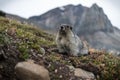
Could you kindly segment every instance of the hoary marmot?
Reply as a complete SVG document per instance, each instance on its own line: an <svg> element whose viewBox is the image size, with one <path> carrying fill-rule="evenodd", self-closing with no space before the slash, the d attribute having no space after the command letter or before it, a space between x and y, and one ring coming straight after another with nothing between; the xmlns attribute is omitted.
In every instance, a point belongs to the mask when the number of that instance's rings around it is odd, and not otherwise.
<svg viewBox="0 0 120 80"><path fill-rule="evenodd" d="M74 32L73 34L72 27L66 24L62 24L59 28L59 30L56 37L56 41L57 47L60 53L67 53L69 55L78 56L88 54L88 49L84 47L84 44L80 39Z"/></svg>

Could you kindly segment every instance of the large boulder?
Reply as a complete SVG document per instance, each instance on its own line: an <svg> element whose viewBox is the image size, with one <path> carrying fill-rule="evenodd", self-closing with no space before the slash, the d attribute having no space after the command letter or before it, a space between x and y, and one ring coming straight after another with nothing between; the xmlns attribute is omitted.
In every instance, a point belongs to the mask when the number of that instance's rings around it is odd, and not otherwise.
<svg viewBox="0 0 120 80"><path fill-rule="evenodd" d="M48 70L44 68L44 67L37 64L35 64L32 62L19 62L15 67L15 71L18 78L18 79L23 80L50 80L49 74Z"/></svg>

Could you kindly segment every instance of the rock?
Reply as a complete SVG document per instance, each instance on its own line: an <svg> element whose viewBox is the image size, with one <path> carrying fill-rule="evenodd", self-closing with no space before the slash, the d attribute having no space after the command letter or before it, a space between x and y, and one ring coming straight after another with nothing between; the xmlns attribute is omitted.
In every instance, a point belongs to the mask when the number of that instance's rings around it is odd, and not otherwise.
<svg viewBox="0 0 120 80"><path fill-rule="evenodd" d="M89 48L85 48L81 49L80 53L81 51L81 55L88 55L89 50L87 49Z"/></svg>
<svg viewBox="0 0 120 80"><path fill-rule="evenodd" d="M50 80L49 74L48 70L47 70L42 66L35 64L32 62L20 62L15 66L15 70L17 77L21 80Z"/></svg>
<svg viewBox="0 0 120 80"><path fill-rule="evenodd" d="M69 71L74 71L74 73L75 77L76 77L81 80L95 80L95 77L93 73L86 71L80 68L76 68L73 66L69 66L67 67L71 70Z"/></svg>
<svg viewBox="0 0 120 80"><path fill-rule="evenodd" d="M42 54L45 55L45 49L44 48L40 48Z"/></svg>
<svg viewBox="0 0 120 80"><path fill-rule="evenodd" d="M119 56L120 56L120 52L116 50L112 49L113 50L109 49L108 52L110 55Z"/></svg>
<svg viewBox="0 0 120 80"><path fill-rule="evenodd" d="M89 46L87 41L83 41L83 48L81 50L81 54L83 55L87 55L89 52Z"/></svg>
<svg viewBox="0 0 120 80"><path fill-rule="evenodd" d="M75 70L74 66L68 66L68 68L69 68L71 72Z"/></svg>
<svg viewBox="0 0 120 80"><path fill-rule="evenodd" d="M77 77L79 77L86 80L95 80L95 77L93 73L89 72L79 68L75 68L74 75Z"/></svg>

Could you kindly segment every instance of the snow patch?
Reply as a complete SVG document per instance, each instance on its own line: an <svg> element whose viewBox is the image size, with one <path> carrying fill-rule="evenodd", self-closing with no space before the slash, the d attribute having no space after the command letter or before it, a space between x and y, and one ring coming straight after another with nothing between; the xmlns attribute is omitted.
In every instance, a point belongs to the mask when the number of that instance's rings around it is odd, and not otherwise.
<svg viewBox="0 0 120 80"><path fill-rule="evenodd" d="M66 9L63 7L59 7L60 10L64 11Z"/></svg>

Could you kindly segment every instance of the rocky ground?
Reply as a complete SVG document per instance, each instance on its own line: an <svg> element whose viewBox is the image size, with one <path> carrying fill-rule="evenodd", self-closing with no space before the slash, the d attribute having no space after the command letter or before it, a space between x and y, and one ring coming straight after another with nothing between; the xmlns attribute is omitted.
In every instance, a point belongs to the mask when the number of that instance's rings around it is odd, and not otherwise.
<svg viewBox="0 0 120 80"><path fill-rule="evenodd" d="M35 61L34 63L40 65L44 66L49 72L50 78L52 80L94 80L92 79L87 79L81 76L81 77L76 75L74 70L76 69L81 69L90 72L94 74L96 79L99 80L120 80L120 75L119 77L120 71L120 58L109 54L104 51L99 51L93 50L95 51L90 51L90 54L85 56L75 57L62 54L59 54L57 50L56 45L54 41L55 37L54 36L47 33L40 29L30 26L31 25L22 24L19 22L0 17L0 80L20 80L16 77L15 66L18 62L24 61L28 61L26 60L31 59ZM74 69L73 71L72 69L73 67Z"/></svg>

